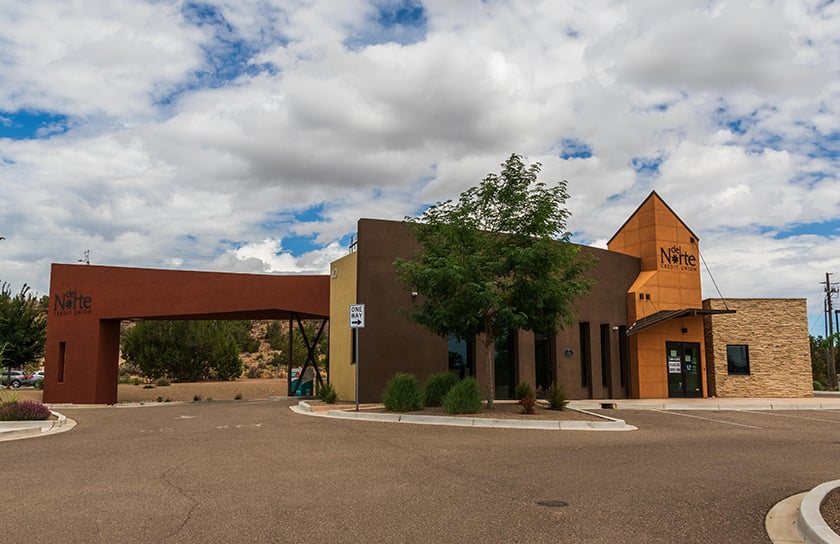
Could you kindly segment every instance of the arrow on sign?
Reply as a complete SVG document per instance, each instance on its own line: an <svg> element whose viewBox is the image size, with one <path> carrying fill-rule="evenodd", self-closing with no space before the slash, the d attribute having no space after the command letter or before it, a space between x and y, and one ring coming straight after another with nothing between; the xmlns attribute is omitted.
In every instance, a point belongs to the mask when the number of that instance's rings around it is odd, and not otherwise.
<svg viewBox="0 0 840 544"><path fill-rule="evenodd" d="M351 325L356 326L358 326L362 324L363 322L359 319L355 320L353 320L351 321Z"/></svg>

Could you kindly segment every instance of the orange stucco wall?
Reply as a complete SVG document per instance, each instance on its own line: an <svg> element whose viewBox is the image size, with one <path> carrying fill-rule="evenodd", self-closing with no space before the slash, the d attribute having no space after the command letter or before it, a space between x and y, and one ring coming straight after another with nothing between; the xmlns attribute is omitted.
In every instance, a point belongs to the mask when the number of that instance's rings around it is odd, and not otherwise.
<svg viewBox="0 0 840 544"><path fill-rule="evenodd" d="M642 204L608 243L608 249L637 257L641 259L641 273L628 291L628 322L632 323L659 311L702 308L702 297L698 240L694 234L654 191ZM666 356L666 341L699 343L700 353L704 353L704 333L702 316L675 319L644 330L633 336L630 343L631 373L631 396L639 398L668 398L668 378ZM702 396L707 396L706 362L701 360Z"/></svg>
<svg viewBox="0 0 840 544"><path fill-rule="evenodd" d="M287 276L160 270L98 266L52 264L45 364L44 401L51 403L78 403L111 404L116 402L119 346L119 322L124 319L284 319L295 313L302 318L327 318L329 314L329 276Z"/></svg>

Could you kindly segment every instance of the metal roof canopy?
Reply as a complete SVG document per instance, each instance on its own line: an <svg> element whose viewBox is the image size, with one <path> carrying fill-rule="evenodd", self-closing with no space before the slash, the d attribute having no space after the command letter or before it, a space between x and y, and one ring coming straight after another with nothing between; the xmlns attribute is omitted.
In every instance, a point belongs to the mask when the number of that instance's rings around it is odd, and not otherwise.
<svg viewBox="0 0 840 544"><path fill-rule="evenodd" d="M626 331L627 336L635 334L643 330L660 324L673 319L703 315L734 314L736 310L722 310L691 308L686 309L672 310L667 310L659 311L634 322Z"/></svg>

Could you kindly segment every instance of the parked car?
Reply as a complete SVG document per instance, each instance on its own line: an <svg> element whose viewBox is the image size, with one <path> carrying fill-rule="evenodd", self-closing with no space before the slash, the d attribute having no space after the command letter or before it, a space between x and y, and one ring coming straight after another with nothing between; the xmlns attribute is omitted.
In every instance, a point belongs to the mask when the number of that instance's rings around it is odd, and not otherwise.
<svg viewBox="0 0 840 544"><path fill-rule="evenodd" d="M40 379L44 379L44 371L42 370L38 370L33 373L31 377L33 383L38 380Z"/></svg>
<svg viewBox="0 0 840 544"><path fill-rule="evenodd" d="M28 376L19 370L12 369L11 371L8 369L2 369L0 375L0 385L7 385L11 384L11 388L18 388L24 385L30 385L35 382Z"/></svg>

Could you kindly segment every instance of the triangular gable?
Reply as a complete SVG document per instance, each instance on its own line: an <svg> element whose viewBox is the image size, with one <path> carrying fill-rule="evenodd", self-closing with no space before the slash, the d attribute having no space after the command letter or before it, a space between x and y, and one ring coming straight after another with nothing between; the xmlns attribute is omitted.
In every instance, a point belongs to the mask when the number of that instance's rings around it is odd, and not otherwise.
<svg viewBox="0 0 840 544"><path fill-rule="evenodd" d="M610 239L607 243L608 246L624 229L633 218L649 205L652 205L652 201L654 198L666 208L690 234L695 240L699 241L699 237L686 224L662 198L654 189L648 196L626 220Z"/></svg>

